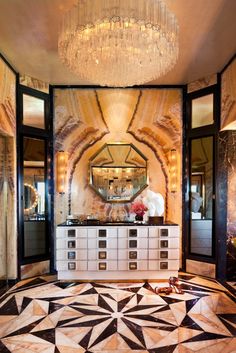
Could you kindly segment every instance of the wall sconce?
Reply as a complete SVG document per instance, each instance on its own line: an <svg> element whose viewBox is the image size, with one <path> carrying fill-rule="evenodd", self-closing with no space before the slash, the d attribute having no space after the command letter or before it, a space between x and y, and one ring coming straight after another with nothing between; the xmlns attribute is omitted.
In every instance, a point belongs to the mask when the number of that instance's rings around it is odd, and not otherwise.
<svg viewBox="0 0 236 353"><path fill-rule="evenodd" d="M177 151L174 149L173 148L170 152L170 190L172 193L177 192Z"/></svg>
<svg viewBox="0 0 236 353"><path fill-rule="evenodd" d="M63 151L58 151L56 157L56 166L57 184L57 192L61 194L65 193L67 185L67 177L68 159L68 153Z"/></svg>

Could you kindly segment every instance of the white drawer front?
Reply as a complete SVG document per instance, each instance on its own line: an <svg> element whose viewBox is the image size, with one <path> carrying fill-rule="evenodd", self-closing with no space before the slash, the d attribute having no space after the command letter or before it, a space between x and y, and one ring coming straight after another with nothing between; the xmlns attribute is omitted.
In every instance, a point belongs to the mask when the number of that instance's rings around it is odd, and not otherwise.
<svg viewBox="0 0 236 353"><path fill-rule="evenodd" d="M148 250L144 249L143 250L133 249L125 250L127 249L122 250L118 249L118 259L121 260L137 260L148 259Z"/></svg>
<svg viewBox="0 0 236 353"><path fill-rule="evenodd" d="M88 241L88 249L117 249L117 239L115 238L98 238L100 239L89 238Z"/></svg>
<svg viewBox="0 0 236 353"><path fill-rule="evenodd" d="M135 248L142 249L147 249L148 247L148 238L142 238L130 239L129 237L128 242L128 248L131 249L137 249Z"/></svg>
<svg viewBox="0 0 236 353"><path fill-rule="evenodd" d="M128 247L128 239L126 238L118 238L118 249L127 249Z"/></svg>
<svg viewBox="0 0 236 353"><path fill-rule="evenodd" d="M179 247L179 238L170 238L166 239L160 239L159 242L159 248L162 249L169 248L174 249L178 249Z"/></svg>
<svg viewBox="0 0 236 353"><path fill-rule="evenodd" d="M159 242L158 238L149 238L148 242L149 244L149 249L158 249L159 247Z"/></svg>
<svg viewBox="0 0 236 353"><path fill-rule="evenodd" d="M117 259L117 250L108 249L110 250L102 249L99 250L95 249L89 249L88 252L88 259L91 260L113 260Z"/></svg>
<svg viewBox="0 0 236 353"><path fill-rule="evenodd" d="M167 249L169 250L162 249L164 250L160 250L158 251L159 255L158 253L158 257L160 260L171 259L179 259L179 249Z"/></svg>
<svg viewBox="0 0 236 353"><path fill-rule="evenodd" d="M148 262L147 260L139 261L131 260L129 261L118 261L118 270L125 271L144 271L148 269Z"/></svg>
<svg viewBox="0 0 236 353"><path fill-rule="evenodd" d="M60 271L86 271L87 269L87 261L74 261L70 260L72 261L57 261L57 270Z"/></svg>
<svg viewBox="0 0 236 353"><path fill-rule="evenodd" d="M151 260L157 260L159 257L159 251L157 250L148 250L148 258Z"/></svg>
<svg viewBox="0 0 236 353"><path fill-rule="evenodd" d="M144 238L148 237L148 228L144 227L137 227L133 226L128 228L122 227L121 226L118 230L118 238Z"/></svg>
<svg viewBox="0 0 236 353"><path fill-rule="evenodd" d="M97 229L95 228L88 228L87 230L88 238L96 238L97 236Z"/></svg>
<svg viewBox="0 0 236 353"><path fill-rule="evenodd" d="M159 270L159 261L157 260L149 260L148 263L148 269L150 270L155 270L153 271L158 270Z"/></svg>
<svg viewBox="0 0 236 353"><path fill-rule="evenodd" d="M87 251L85 250L75 250L71 249L73 250L57 250L56 256L57 260L65 260L69 261L78 260L87 260Z"/></svg>
<svg viewBox="0 0 236 353"><path fill-rule="evenodd" d="M160 260L159 263L159 270L179 270L179 260Z"/></svg>
<svg viewBox="0 0 236 353"><path fill-rule="evenodd" d="M93 271L116 271L117 269L117 261L105 261L99 260L101 261L89 261L88 264L88 270Z"/></svg>
<svg viewBox="0 0 236 353"><path fill-rule="evenodd" d="M158 229L160 239L161 238L166 238L179 237L179 227L177 226L173 226L167 227L163 226Z"/></svg>
<svg viewBox="0 0 236 353"><path fill-rule="evenodd" d="M97 231L97 237L105 237L103 236L110 238L110 237L112 238L116 238L117 236L117 228L115 227L111 227L109 228L98 228Z"/></svg>
<svg viewBox="0 0 236 353"><path fill-rule="evenodd" d="M159 236L159 229L155 227L150 227L148 232L149 234L149 238L158 238Z"/></svg>
<svg viewBox="0 0 236 353"><path fill-rule="evenodd" d="M62 228L58 228L57 231L57 238L71 238L82 237L86 238L87 236L87 229L82 227L76 227L78 228L70 227L64 227Z"/></svg>

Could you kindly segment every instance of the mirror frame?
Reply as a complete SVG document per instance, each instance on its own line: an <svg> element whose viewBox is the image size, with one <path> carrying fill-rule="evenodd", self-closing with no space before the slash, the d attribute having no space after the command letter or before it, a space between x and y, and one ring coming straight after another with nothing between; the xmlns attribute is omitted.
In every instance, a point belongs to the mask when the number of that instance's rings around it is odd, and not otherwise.
<svg viewBox="0 0 236 353"><path fill-rule="evenodd" d="M122 142L116 143L112 142L114 143L105 143L102 147L98 149L98 151L94 154L92 156L89 160L89 185L104 202L111 203L129 203L133 201L148 185L148 164L147 162L148 160L138 148L131 143L126 142ZM96 166L91 166L91 161L95 159L103 149L107 146L120 146L122 145L126 145L132 147L145 161L146 165L145 167L146 171L145 176L146 174L146 182L140 189L140 190L135 193L129 200L125 199L107 199L101 194L98 191L95 187L92 182L92 168ZM112 167L106 167L109 168L119 168L119 166L114 166ZM132 167L128 167L126 168L130 168Z"/></svg>

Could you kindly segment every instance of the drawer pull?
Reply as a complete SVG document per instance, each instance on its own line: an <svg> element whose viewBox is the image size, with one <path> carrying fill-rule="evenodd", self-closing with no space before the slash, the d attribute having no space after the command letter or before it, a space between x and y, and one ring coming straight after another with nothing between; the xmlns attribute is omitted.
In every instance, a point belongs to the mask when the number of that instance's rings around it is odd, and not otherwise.
<svg viewBox="0 0 236 353"><path fill-rule="evenodd" d="M75 243L76 245L75 241L68 241L68 248L75 248L76 247Z"/></svg>
<svg viewBox="0 0 236 353"><path fill-rule="evenodd" d="M163 270L168 269L168 262L160 262L160 269Z"/></svg>
<svg viewBox="0 0 236 353"><path fill-rule="evenodd" d="M99 254L98 258L99 256L99 259L106 259L107 258L107 254L106 251L99 251L98 256Z"/></svg>
<svg viewBox="0 0 236 353"><path fill-rule="evenodd" d="M97 247L102 248L106 248L107 247L106 244L106 240L99 240L99 246Z"/></svg>
<svg viewBox="0 0 236 353"><path fill-rule="evenodd" d="M129 259L137 259L137 251L129 251Z"/></svg>
<svg viewBox="0 0 236 353"><path fill-rule="evenodd" d="M137 240L129 240L129 247L132 248L137 248Z"/></svg>
<svg viewBox="0 0 236 353"><path fill-rule="evenodd" d="M137 270L137 262L130 262L129 265L129 270Z"/></svg>
<svg viewBox="0 0 236 353"><path fill-rule="evenodd" d="M74 262L68 262L68 270L76 270L76 263Z"/></svg>
<svg viewBox="0 0 236 353"><path fill-rule="evenodd" d="M168 251L160 251L160 258L163 259L168 259Z"/></svg>
<svg viewBox="0 0 236 353"><path fill-rule="evenodd" d="M98 234L99 236L100 237L106 237L107 235L107 230L105 229L99 229L98 233L100 234Z"/></svg>
<svg viewBox="0 0 236 353"><path fill-rule="evenodd" d="M74 251L69 251L67 254L67 256L69 260L73 260L76 259L76 252Z"/></svg>
<svg viewBox="0 0 236 353"><path fill-rule="evenodd" d="M76 230L74 229L69 229L67 235L68 233L68 237L75 237L76 234Z"/></svg>
<svg viewBox="0 0 236 353"><path fill-rule="evenodd" d="M137 237L137 229L130 229L129 232L129 237Z"/></svg>
<svg viewBox="0 0 236 353"><path fill-rule="evenodd" d="M160 235L161 237L166 236L170 235L169 234L169 230L167 229L160 229Z"/></svg>
<svg viewBox="0 0 236 353"><path fill-rule="evenodd" d="M107 264L105 263L99 263L99 270L106 270L107 268Z"/></svg>
<svg viewBox="0 0 236 353"><path fill-rule="evenodd" d="M161 240L160 243L160 247L163 248L168 248L168 240Z"/></svg>

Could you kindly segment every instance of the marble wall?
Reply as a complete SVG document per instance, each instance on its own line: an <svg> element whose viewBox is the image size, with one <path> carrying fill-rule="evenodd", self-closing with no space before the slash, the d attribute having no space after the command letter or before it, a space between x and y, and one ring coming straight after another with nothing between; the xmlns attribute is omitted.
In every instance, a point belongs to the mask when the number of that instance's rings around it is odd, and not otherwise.
<svg viewBox="0 0 236 353"><path fill-rule="evenodd" d="M236 57L223 73L221 77L221 130L236 130Z"/></svg>
<svg viewBox="0 0 236 353"><path fill-rule="evenodd" d="M22 75L21 77L20 75L20 84L37 90L45 93L49 93L49 84L45 82L40 80L26 75Z"/></svg>
<svg viewBox="0 0 236 353"><path fill-rule="evenodd" d="M197 80L192 82L187 85L187 92L189 93L197 91L202 89L213 85L217 83L217 74L213 74L208 76Z"/></svg>
<svg viewBox="0 0 236 353"><path fill-rule="evenodd" d="M95 214L101 218L120 212L127 213L130 204L115 204L105 203L89 186L89 158L105 143L124 142L133 143L148 159L149 189L160 193L164 196L166 205L165 218L181 224L182 200L181 196L182 134L182 91L177 89L60 89L54 89L54 119L55 153L60 150L67 151L69 155L68 178L68 189L64 195L55 194L55 220L57 224L63 222L68 214L78 214L82 215ZM169 153L174 147L177 151L178 159L178 189L176 193L170 193ZM146 188L139 197L145 197L147 189Z"/></svg>
<svg viewBox="0 0 236 353"><path fill-rule="evenodd" d="M225 131L220 133L219 146L219 181L221 186L220 199L221 204L225 206L224 215L222 214L227 220L226 229L226 244L227 248L226 267L226 274L228 279L236 278L236 270L235 272L236 264L236 206L235 204L236 186L236 131Z"/></svg>
<svg viewBox="0 0 236 353"><path fill-rule="evenodd" d="M16 105L15 101L16 79L15 75L0 57L0 135L2 136L0 150L0 201L1 205L0 220L0 242L1 256L5 256L5 264L1 263L1 271L6 274L8 278L13 279L17 278L17 241L16 218ZM7 206L7 212L5 213L3 209L4 201ZM7 274L4 266L7 262ZM7 213L7 219L4 218Z"/></svg>
<svg viewBox="0 0 236 353"><path fill-rule="evenodd" d="M226 270L228 278L236 278L236 270L235 272L236 264L236 206L235 202L236 186L236 130L236 57L222 74L221 81L222 82L221 89L221 130L219 142L220 154L220 172L227 181L226 190L227 198L225 201L227 208L226 214L227 224L226 228L227 230L227 259Z"/></svg>

